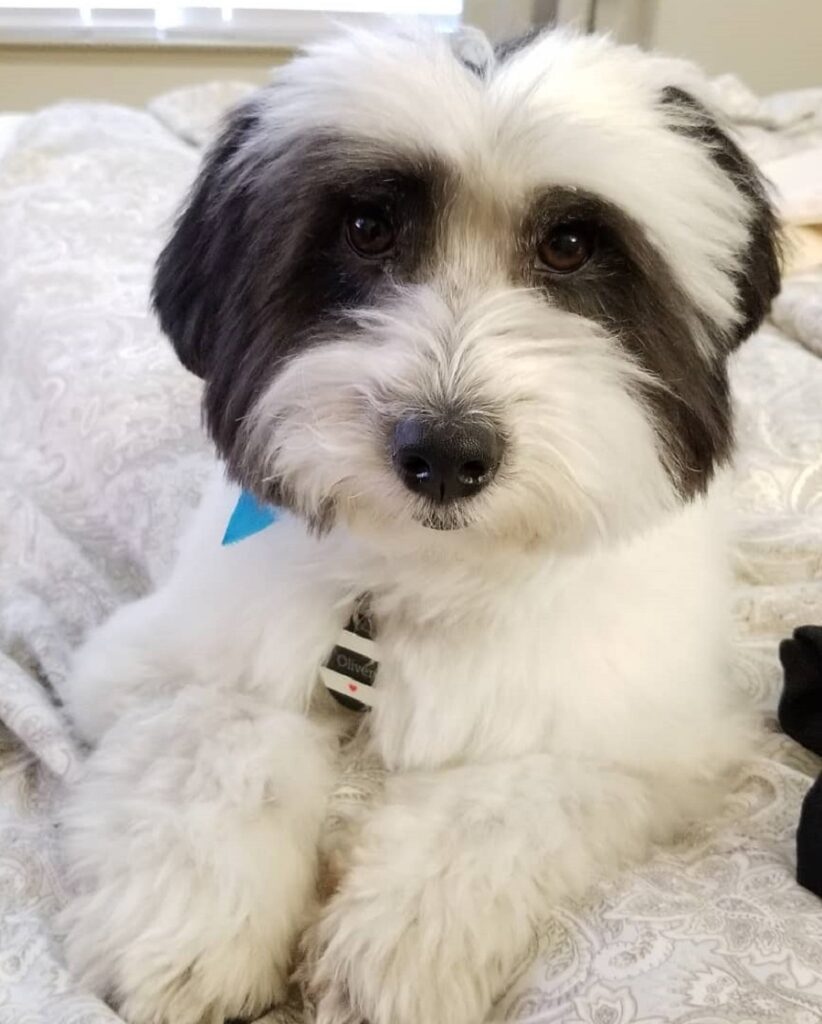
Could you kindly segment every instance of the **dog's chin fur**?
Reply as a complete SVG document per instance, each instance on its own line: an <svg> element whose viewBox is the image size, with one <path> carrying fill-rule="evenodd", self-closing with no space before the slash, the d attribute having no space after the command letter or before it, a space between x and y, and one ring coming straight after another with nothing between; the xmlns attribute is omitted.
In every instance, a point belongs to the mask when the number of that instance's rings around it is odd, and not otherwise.
<svg viewBox="0 0 822 1024"><path fill-rule="evenodd" d="M760 323L778 286L778 230L760 176L701 100L694 70L598 39L546 34L494 52L478 35L457 43L417 28L351 33L313 47L228 118L158 263L154 296L161 322L185 365L204 379L204 414L223 463L163 588L112 616L78 652L65 696L78 731L94 748L63 809L63 835L73 894L64 913L67 958L76 978L112 1000L132 1024L200 1024L256 1014L283 997L301 932L302 975L324 1024L479 1024L528 949L540 921L558 905L716 806L723 777L747 750L751 731L726 690L727 600L721 484L733 444L726 357ZM317 688L318 670L360 594L370 594L380 656L374 710L360 721L365 743L390 774L381 800L333 836L338 888L322 909L316 898L327 798L338 777L338 740L353 719ZM484 431L501 454L492 480L472 496L444 505L411 493L393 469L392 431L407 417ZM241 486L286 510L276 525L233 547L219 545ZM346 243L345 223L363 204L388 216L396 237L381 258L365 258ZM539 260L556 225L580 223L593 252L573 274L553 274Z"/></svg>

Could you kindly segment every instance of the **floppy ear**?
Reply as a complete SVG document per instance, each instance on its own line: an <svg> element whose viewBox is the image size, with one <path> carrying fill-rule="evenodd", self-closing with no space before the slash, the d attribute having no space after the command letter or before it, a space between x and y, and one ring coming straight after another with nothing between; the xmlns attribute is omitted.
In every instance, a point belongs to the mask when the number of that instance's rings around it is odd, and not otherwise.
<svg viewBox="0 0 822 1024"><path fill-rule="evenodd" d="M234 278L243 246L243 225L247 204L246 186L236 173L230 173L233 162L243 143L259 122L255 101L247 101L231 113L219 138L206 155L202 168L176 222L173 233L159 257L155 271L152 298L162 328L173 344L178 356L187 369L201 377L207 377L217 326L232 322L232 307L239 313L243 299L242 290Z"/></svg>
<svg viewBox="0 0 822 1024"><path fill-rule="evenodd" d="M747 250L741 255L741 268L736 277L740 319L733 338L734 345L738 345L760 326L780 288L781 266L781 233L780 226L767 192L765 181L755 165L720 126L706 107L686 91L676 87L669 87L663 91L663 104L671 110L670 127L704 146L714 162L728 177L750 205L751 213Z"/></svg>

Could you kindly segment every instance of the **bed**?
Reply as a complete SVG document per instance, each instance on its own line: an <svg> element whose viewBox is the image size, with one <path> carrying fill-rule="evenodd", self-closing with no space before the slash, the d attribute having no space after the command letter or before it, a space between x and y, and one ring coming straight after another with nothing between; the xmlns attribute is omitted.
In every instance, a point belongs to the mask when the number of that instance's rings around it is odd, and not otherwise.
<svg viewBox="0 0 822 1024"><path fill-rule="evenodd" d="M242 83L217 83L161 96L144 110L97 104L63 104L26 116L0 117L0 916L0 1024L99 1024L120 1020L106 1005L74 984L64 968L52 921L64 897L54 811L81 761L59 706L69 650L92 624L163 576L176 536L196 501L211 458L199 424L199 384L179 367L147 309L152 260L220 112L249 88ZM732 78L714 82L716 97L752 152L781 183L786 214L805 231L793 253L793 271L767 325L734 357L733 376L739 435L734 553L737 585L734 682L764 715L769 731L759 757L740 778L721 819L690 830L677 844L552 916L490 1020L548 1024L811 1024L822 1020L822 903L794 883L794 835L801 799L821 764L780 733L774 718L781 678L776 645L800 623L822 623L822 258L817 259L813 224L821 221L822 149L808 157L822 142L822 89L759 100ZM355 758L333 803L330 828L365 806L379 778L376 767ZM291 1004L264 1018L272 1024L304 1020L297 995Z"/></svg>

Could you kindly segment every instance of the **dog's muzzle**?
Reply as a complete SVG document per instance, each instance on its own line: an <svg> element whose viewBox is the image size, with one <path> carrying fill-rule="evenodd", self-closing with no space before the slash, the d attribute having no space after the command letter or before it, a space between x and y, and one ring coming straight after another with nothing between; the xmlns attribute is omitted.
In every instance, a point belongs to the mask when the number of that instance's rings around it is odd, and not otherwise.
<svg viewBox="0 0 822 1024"><path fill-rule="evenodd" d="M420 417L411 417L400 420L394 427L391 447L393 464L398 476L409 490L442 505L475 495L490 483L499 467L503 447L501 439L491 426L482 422L433 421Z"/></svg>

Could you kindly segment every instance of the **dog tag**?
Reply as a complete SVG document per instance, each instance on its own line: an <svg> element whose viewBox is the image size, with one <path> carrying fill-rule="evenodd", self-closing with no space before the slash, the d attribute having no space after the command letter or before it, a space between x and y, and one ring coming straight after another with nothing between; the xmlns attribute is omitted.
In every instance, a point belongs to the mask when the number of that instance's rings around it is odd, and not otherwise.
<svg viewBox="0 0 822 1024"><path fill-rule="evenodd" d="M367 608L367 598L360 598L350 620L340 633L330 655L320 670L321 680L333 698L346 708L360 712L370 710L376 703L377 695L373 688L378 667L372 620Z"/></svg>

